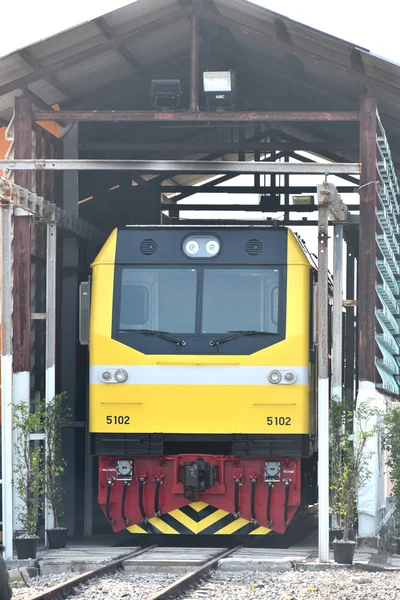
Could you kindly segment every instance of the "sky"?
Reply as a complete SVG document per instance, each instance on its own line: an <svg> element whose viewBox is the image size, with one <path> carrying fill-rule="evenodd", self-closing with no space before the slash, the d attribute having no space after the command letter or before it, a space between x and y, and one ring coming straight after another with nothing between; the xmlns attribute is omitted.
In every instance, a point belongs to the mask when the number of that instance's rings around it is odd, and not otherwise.
<svg viewBox="0 0 400 600"><path fill-rule="evenodd" d="M400 15L400 4L394 0L380 0L378 12L374 0L335 0L333 4L317 0L253 0L254 3L286 15L288 17L336 36L368 49L372 52L392 61L400 63L400 45L398 41L398 23ZM39 4L28 0L12 0L2 12L3 20L2 34L0 38L0 57L4 55L66 29L131 3L126 0L68 0L67 4L68 10L60 10L60 17L57 13L57 3L52 0L41 0Z"/></svg>

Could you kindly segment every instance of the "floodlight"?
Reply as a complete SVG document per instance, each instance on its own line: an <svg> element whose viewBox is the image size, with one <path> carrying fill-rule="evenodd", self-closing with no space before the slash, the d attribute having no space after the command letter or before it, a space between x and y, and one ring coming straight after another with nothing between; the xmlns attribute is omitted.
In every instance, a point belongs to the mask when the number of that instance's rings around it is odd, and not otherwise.
<svg viewBox="0 0 400 600"><path fill-rule="evenodd" d="M281 210L280 195L278 194L270 193L268 194L264 194L260 195L260 211L273 212Z"/></svg>
<svg viewBox="0 0 400 600"><path fill-rule="evenodd" d="M178 107L182 91L180 79L152 79L151 84L150 95L153 108L157 109L164 108L169 108L173 109Z"/></svg>
<svg viewBox="0 0 400 600"><path fill-rule="evenodd" d="M293 205L305 205L314 204L314 196L312 195L296 195L292 196Z"/></svg>
<svg viewBox="0 0 400 600"><path fill-rule="evenodd" d="M207 71L203 73L203 85L206 98L207 106L209 110L232 110L234 107L236 88L236 73L233 71Z"/></svg>

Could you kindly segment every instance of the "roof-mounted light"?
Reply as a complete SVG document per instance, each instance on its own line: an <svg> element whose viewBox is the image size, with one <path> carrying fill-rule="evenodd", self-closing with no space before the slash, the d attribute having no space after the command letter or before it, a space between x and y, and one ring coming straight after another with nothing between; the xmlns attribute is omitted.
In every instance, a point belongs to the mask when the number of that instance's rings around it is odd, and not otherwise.
<svg viewBox="0 0 400 600"><path fill-rule="evenodd" d="M225 110L233 110L235 102L236 84L236 75L234 71L228 70L230 71L207 71L203 73L203 86L206 99L207 107L210 110L224 111Z"/></svg>
<svg viewBox="0 0 400 600"><path fill-rule="evenodd" d="M153 79L151 82L150 96L152 105L156 110L169 108L174 109L178 107L182 91L180 79Z"/></svg>

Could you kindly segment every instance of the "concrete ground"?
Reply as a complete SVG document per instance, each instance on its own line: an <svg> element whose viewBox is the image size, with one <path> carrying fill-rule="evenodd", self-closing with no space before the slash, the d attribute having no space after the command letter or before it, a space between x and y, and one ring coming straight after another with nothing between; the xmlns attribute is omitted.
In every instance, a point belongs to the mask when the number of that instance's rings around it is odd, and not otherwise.
<svg viewBox="0 0 400 600"><path fill-rule="evenodd" d="M6 561L9 570L23 568L41 575L65 573L78 573L91 570L140 549L138 546L114 546L119 541L111 536L105 536L105 538L95 537L68 540L67 548L59 550L39 549L37 560L22 561L18 560ZM227 558L220 560L219 569L232 571L243 570L271 571L314 570L337 567L333 560L333 554L331 550L329 564L318 563L318 533L314 530L307 538L287 549L263 548L242 548ZM150 572L163 570L182 573L208 561L219 552L219 548L158 547L150 549L145 553L127 560L124 567L127 571ZM367 570L400 569L400 555L382 555L375 548L358 547L355 554L354 564Z"/></svg>
<svg viewBox="0 0 400 600"><path fill-rule="evenodd" d="M320 563L318 559L318 531L313 531L307 538L288 549L275 549L243 548L232 555L220 561L219 568L223 570L235 571L240 570L268 571L319 570L330 568L343 568L344 565L338 565L333 558L333 551L330 550L329 563ZM379 553L377 549L366 547L357 547L354 558L354 565L367 570L395 569L400 567L400 555L384 555Z"/></svg>

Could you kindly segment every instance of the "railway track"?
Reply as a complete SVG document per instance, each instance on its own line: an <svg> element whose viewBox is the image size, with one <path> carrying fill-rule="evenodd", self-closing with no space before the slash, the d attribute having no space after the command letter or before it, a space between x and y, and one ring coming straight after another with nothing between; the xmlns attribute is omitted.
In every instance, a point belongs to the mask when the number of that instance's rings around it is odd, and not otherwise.
<svg viewBox="0 0 400 600"><path fill-rule="evenodd" d="M108 563L90 571L80 574L35 595L29 597L29 600L56 600L60 598L65 598L76 595L76 589L83 584L88 584L92 580L104 576L120 569L125 561L134 558L139 557L159 546L153 545L135 551L125 555L117 560ZM219 560L223 559L243 547L242 545L227 549L223 549L211 559L198 566L193 568L182 576L178 576L171 582L171 575L164 574L167 581L165 586L162 582L159 591L146 593L142 591L140 597L146 600L163 600L177 597L190 588L217 567ZM134 579L134 573L126 573L126 580L129 581L129 575ZM132 586L133 597L138 598L135 594L135 587ZM137 583L132 581L133 586Z"/></svg>
<svg viewBox="0 0 400 600"><path fill-rule="evenodd" d="M213 569L217 567L219 560L223 559L244 546L238 546L233 548L223 551L209 561L190 572L177 579L176 581L165 587L165 588L149 597L149 600L165 600L168 598L172 598L176 597L186 590L205 576Z"/></svg>
<svg viewBox="0 0 400 600"><path fill-rule="evenodd" d="M171 542L176 544L176 540L169 540L167 535L161 541L158 536L157 543L153 543L152 539L147 538L146 544L151 544L143 547L143 540L130 541L130 545L140 545L141 547L95 569L82 573L49 588L40 591L33 595L26 596L26 600L54 600L74 595L78 592L82 600L89 600L99 596L95 593L91 594L89 588L100 589L104 583L104 588L100 595L107 593L106 586L118 585L122 588L128 588L129 594L136 589L141 590L141 595L131 597L142 600L154 600L177 597L193 586L197 589L196 583L218 566L218 561L244 547L263 548L271 545L275 548L281 547L286 548L294 544L313 528L314 515L310 518L304 519L302 527L296 526L284 536L277 536L271 544L257 536L236 541L236 545L232 545L232 536L223 536L228 539L217 539L207 536L207 540L197 539L195 546L193 541L182 538L178 544L181 551L181 556L189 559L182 563L190 570L180 577L176 570L177 564L176 546L175 554L167 552ZM200 566L197 562L191 563L187 553L196 548L200 549L206 544L210 550L213 546L217 554L196 558L202 561ZM117 574L125 562L138 557L138 564L130 565L127 570ZM165 551L165 560L160 553L153 564L153 557L145 555L155 549L156 553ZM146 572L146 563L154 566L154 573ZM213 543L219 543L216 549ZM125 596L123 589L120 596ZM171 565L171 572L167 570ZM107 581L106 575L110 575Z"/></svg>

